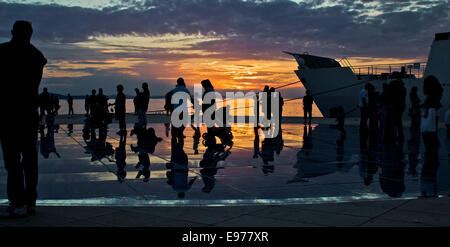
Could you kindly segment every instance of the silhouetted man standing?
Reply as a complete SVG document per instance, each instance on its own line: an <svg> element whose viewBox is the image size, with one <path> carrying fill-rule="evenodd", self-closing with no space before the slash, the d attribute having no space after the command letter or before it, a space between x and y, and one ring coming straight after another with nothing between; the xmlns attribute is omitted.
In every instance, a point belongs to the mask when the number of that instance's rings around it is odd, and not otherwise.
<svg viewBox="0 0 450 247"><path fill-rule="evenodd" d="M307 118L309 124L311 124L312 116L312 112L313 98L310 94L309 90L306 90L306 94L303 98L304 119L304 124L308 123L307 122ZM308 114L309 114L309 118L308 118Z"/></svg>
<svg viewBox="0 0 450 247"><path fill-rule="evenodd" d="M150 92L148 87L148 83L144 82L142 85L143 93L142 92L143 98L144 113L145 112L147 112L148 108L149 101L150 97Z"/></svg>
<svg viewBox="0 0 450 247"><path fill-rule="evenodd" d="M117 121L118 119L119 125L119 132L116 133L120 135L120 136L125 135L125 137L127 132L126 129L125 113L126 111L126 97L124 93L123 92L124 88L122 85L118 85L117 88L117 94L116 99L114 104L115 106L115 117Z"/></svg>
<svg viewBox="0 0 450 247"><path fill-rule="evenodd" d="M0 109L1 115L9 120L0 122L0 136L5 167L8 172L7 185L7 191L10 204L6 213L7 216L22 216L34 213L37 196L38 168L38 161L36 145L39 120L38 111L38 88L42 77L43 69L47 61L41 52L30 43L33 30L31 24L26 21L16 21L13 27L11 41L0 45ZM13 92L20 92L19 94Z"/></svg>
<svg viewBox="0 0 450 247"><path fill-rule="evenodd" d="M68 101L69 110L68 115L74 115L73 104L73 97L69 94L68 93L67 103Z"/></svg>
<svg viewBox="0 0 450 247"><path fill-rule="evenodd" d="M143 92L141 94L141 100L142 106L140 106L138 112L138 116L139 120L144 127L146 126L147 122L146 117L146 113L148 109L149 100L150 96L150 92L148 88L148 85L145 81L142 85Z"/></svg>

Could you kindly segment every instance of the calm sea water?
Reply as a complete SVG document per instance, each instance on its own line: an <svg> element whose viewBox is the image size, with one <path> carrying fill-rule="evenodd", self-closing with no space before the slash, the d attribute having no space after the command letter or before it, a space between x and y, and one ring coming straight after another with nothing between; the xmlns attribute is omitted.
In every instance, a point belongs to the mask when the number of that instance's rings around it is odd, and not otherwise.
<svg viewBox="0 0 450 247"><path fill-rule="evenodd" d="M303 116L303 109L301 100L294 100L285 102L283 109L283 116ZM164 110L165 99L150 99L149 107L149 111ZM75 114L85 114L84 105L84 99L74 99L74 110ZM61 109L59 110L59 114L68 114L68 105L66 100L60 100ZM126 109L127 113L134 113L134 105L132 99L126 99ZM315 104L314 103L312 113L313 117L321 117L323 116ZM113 104L114 98L108 101Z"/></svg>

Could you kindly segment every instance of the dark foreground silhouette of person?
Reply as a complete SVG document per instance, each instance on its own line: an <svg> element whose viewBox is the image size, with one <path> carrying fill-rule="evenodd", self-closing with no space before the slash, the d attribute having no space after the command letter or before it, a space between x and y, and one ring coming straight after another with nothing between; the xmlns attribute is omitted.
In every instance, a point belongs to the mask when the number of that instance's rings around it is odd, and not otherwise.
<svg viewBox="0 0 450 247"><path fill-rule="evenodd" d="M10 204L4 216L13 217L22 216L35 213L35 205L37 197L38 167L38 155L36 146L39 122L38 109L39 94L38 89L42 76L43 68L47 61L41 52L30 43L33 30L30 22L24 21L16 21L13 26L11 41L0 44L0 111L4 118L0 125L0 136L5 166L8 173L7 184L7 193ZM12 92L21 92L18 95Z"/></svg>

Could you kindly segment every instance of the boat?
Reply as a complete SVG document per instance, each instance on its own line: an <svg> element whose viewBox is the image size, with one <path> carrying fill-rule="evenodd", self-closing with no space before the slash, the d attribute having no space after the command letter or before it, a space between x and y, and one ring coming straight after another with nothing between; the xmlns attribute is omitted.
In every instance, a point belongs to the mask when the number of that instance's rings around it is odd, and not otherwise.
<svg viewBox="0 0 450 247"><path fill-rule="evenodd" d="M330 110L335 107L342 106L348 117L356 117L360 115L358 104L360 90L368 83L373 84L378 92L382 92L382 87L383 83L389 83L396 76L400 76L404 83L408 96L406 97L407 103L406 109L409 109L409 94L412 87L417 86L422 103L425 98L422 92L423 79L431 75L435 76L439 81L443 87L444 91L441 102L443 106L440 111L441 120L450 106L450 32L445 33L436 33L434 40L431 46L427 62L416 62L408 64L382 64L359 66L352 66L346 57L339 60L331 58L311 55L306 53L302 54L284 51L284 53L291 55L295 58L298 64L298 70L294 70L303 85L312 95L316 104L324 117L331 117ZM405 110L404 117L407 116L407 110Z"/></svg>

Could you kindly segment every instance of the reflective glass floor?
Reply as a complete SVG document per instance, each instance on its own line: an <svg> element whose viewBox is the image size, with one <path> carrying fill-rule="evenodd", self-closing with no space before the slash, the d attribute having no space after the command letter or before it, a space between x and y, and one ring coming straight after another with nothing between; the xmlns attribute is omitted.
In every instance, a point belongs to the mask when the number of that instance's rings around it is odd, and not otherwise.
<svg viewBox="0 0 450 247"><path fill-rule="evenodd" d="M184 148L174 156L182 155L181 161L187 162L187 169L180 169L166 164L178 158L171 155L171 140L166 135L165 124L149 124L162 139L156 146L153 153L146 156L134 148L137 143L136 135L129 136L133 125L128 123L128 135L125 143L117 133L119 125L111 124L104 140L96 129L95 137L83 138L83 125L60 125L55 132L46 130L40 133L38 142L39 164L38 205L162 205L166 206L199 205L223 205L272 204L337 202L360 200L384 200L392 198L408 198L421 196L423 192L436 191L438 195L449 194L450 184L449 141L444 139L446 129L439 129L440 146L439 153L439 164L424 168L424 147L422 143L409 143L409 129L405 128L406 140L396 152L396 162L387 163L383 162L384 153L379 145L365 149L360 147L358 126L346 126L347 137L342 141L339 131L327 125L313 124L310 129L302 124L284 124L280 135L276 138L255 138L253 126L232 127L233 143L231 148L206 148L200 136L197 155L194 150L194 131L188 127L184 132L185 137ZM0 204L6 204L6 172L1 156L0 167ZM135 168L138 162L150 161L149 178L136 178L141 167ZM206 128L202 128L201 133L206 132Z"/></svg>

